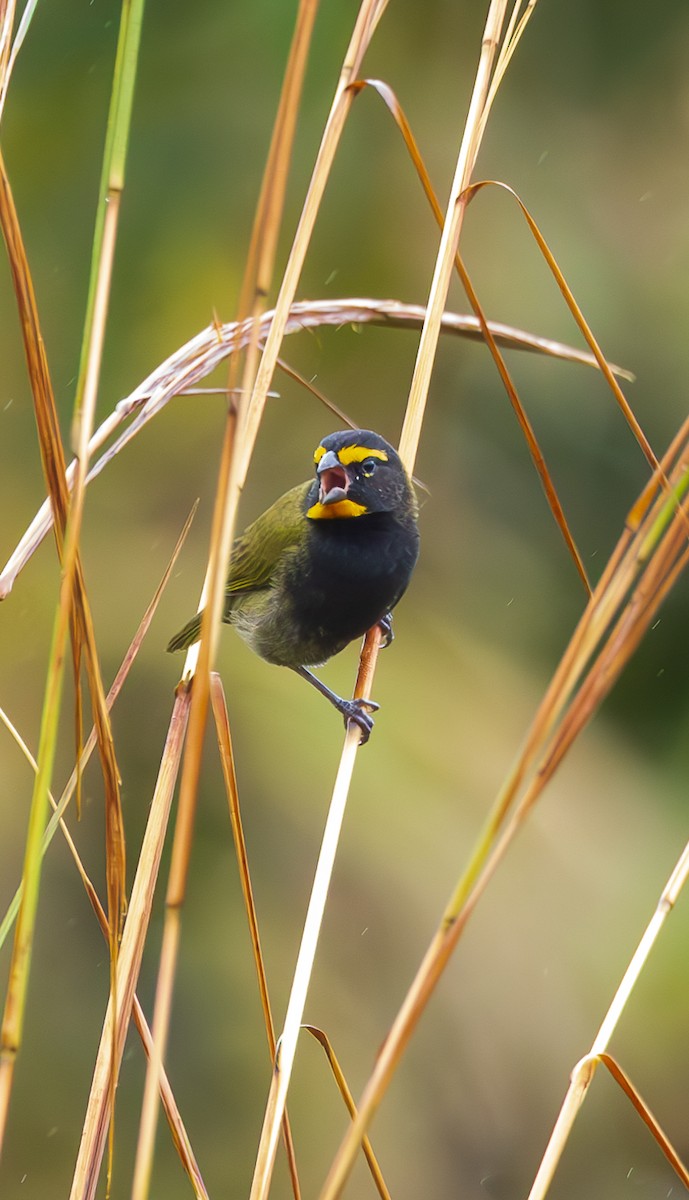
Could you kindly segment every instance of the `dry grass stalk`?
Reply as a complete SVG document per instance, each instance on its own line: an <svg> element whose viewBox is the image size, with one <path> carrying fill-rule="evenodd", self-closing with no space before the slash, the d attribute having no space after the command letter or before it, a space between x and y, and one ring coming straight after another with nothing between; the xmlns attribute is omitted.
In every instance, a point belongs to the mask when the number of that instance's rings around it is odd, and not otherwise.
<svg viewBox="0 0 689 1200"><path fill-rule="evenodd" d="M268 1098L250 1200L267 1197L281 1123L285 1106L307 994L343 820L360 736L359 728L350 723L345 738L345 744L327 817L292 982L289 999Z"/></svg>
<svg viewBox="0 0 689 1200"><path fill-rule="evenodd" d="M139 973L154 893L188 717L190 697L187 690L180 686L177 692L137 867L118 957L117 1010L113 1015L112 997L106 1013L69 1200L94 1200L108 1128L109 1097L112 1084L111 1073L118 1071L128 1026L136 982ZM115 1062L111 1054L113 1016L117 1036Z"/></svg>
<svg viewBox="0 0 689 1200"><path fill-rule="evenodd" d="M205 604L199 645L189 648L184 667L184 678L195 682L192 694L188 737L183 760L179 802L167 895L167 908L156 995L153 1027L156 1052L149 1060L145 1086L132 1192L133 1200L145 1200L150 1188L158 1107L158 1071L164 1055L169 1025L171 1000L180 936L181 910L185 896L209 696L210 674L215 658L226 579L240 493L253 447L244 445L244 436L236 437L238 422L242 428L248 405L248 390L254 386L258 349L259 321L272 275L279 226L281 222L288 166L291 156L297 109L317 5L308 0L301 2L256 215L242 293L242 305L253 295L248 351L243 382L246 393L228 412L214 509L209 557L202 599ZM246 466L242 477L237 458L244 450ZM297 1193L298 1185L292 1150L290 1166ZM288 1151L292 1144L287 1126Z"/></svg>
<svg viewBox="0 0 689 1200"><path fill-rule="evenodd" d="M467 203L466 190L470 183L480 145L482 124L487 103L491 76L507 8L507 0L491 0L482 42L478 68L452 184L429 296L426 317L421 335L399 447L400 456L411 474L415 461L445 305Z"/></svg>
<svg viewBox="0 0 689 1200"><path fill-rule="evenodd" d="M357 1111L353 1096L347 1082L330 1040L322 1029L306 1023L303 1028L317 1040L323 1049L341 1095L349 1114L350 1118L355 1119ZM364 1136L362 1143L362 1150L367 1161L376 1189L383 1200L391 1200L390 1194L381 1171L368 1136Z"/></svg>
<svg viewBox="0 0 689 1200"><path fill-rule="evenodd" d="M271 1065L275 1060L277 1047L264 961L261 946L258 922L250 875L247 850L243 831L228 711L221 678L214 671L211 676L211 700L222 769L239 872L240 882L245 905L269 1050ZM288 1115L286 1110L283 1120L283 1134L293 1192L295 1200L299 1200L301 1193L298 1177L293 1140Z"/></svg>
<svg viewBox="0 0 689 1200"><path fill-rule="evenodd" d="M601 1062L607 1069L629 1099L648 1128L668 1161L676 1172L686 1188L689 1188L689 1171L666 1136L662 1128L629 1078L618 1064L610 1055L604 1053L599 1056Z"/></svg>
<svg viewBox="0 0 689 1200"><path fill-rule="evenodd" d="M198 500L192 508L179 536L168 565L135 633L106 697L106 702L109 712L115 703L127 678L152 621L182 547L186 539L198 505ZM65 787L55 812L45 829L40 852L45 854L76 790L78 779L85 769L97 742L97 734L94 726L85 743L80 763L76 765ZM16 917L23 889L21 882L0 925L0 948L3 944Z"/></svg>
<svg viewBox="0 0 689 1200"><path fill-rule="evenodd" d="M207 1193L188 1135L185 1128L167 1075L163 1070L161 1074L161 1098L173 1139L183 1165L189 1177L198 1200L208 1200ZM53 796L49 792L49 799L59 828L64 838L107 944L109 938L109 928L106 914L96 890L85 869L68 827ZM146 1055L150 1054L152 1047L152 1037L141 1005L135 993L133 1000L133 1018ZM0 717L34 772L38 771L38 765L23 739L6 713L0 708ZM90 753L88 743L84 749L82 767ZM93 736L91 750L96 742Z"/></svg>
<svg viewBox="0 0 689 1200"><path fill-rule="evenodd" d="M614 376L616 372L607 361L591 329L573 295L564 277L554 256L534 219L515 191L503 182L488 180L473 184L467 194L467 202L484 187L497 187L506 192L515 200L562 294L564 299L593 354L628 424L641 448L648 463L654 471L658 465L658 461L642 429L632 411Z"/></svg>
<svg viewBox="0 0 689 1200"><path fill-rule="evenodd" d="M243 485L278 356L319 208L341 136L354 96L350 86L355 80L363 57L378 24L387 6L387 0L362 0L319 148L311 179L281 284L250 402L240 428L241 457L238 464L239 487Z"/></svg>
<svg viewBox="0 0 689 1200"><path fill-rule="evenodd" d="M232 322L220 327L210 326L164 361L126 398L121 401L95 432L89 446L90 455L101 448L130 415L135 414L133 422L91 467L86 482L93 480L170 400L190 390L192 384L204 378L225 358L248 344L253 323L248 320L241 323ZM421 329L425 316L425 307L388 300L346 298L339 300L297 302L291 306L286 335L323 326L374 324L386 327ZM495 343L508 349L524 350L598 368L598 363L592 354L553 340L540 337L498 322L488 321L488 327ZM19 574L51 528L52 518L50 503L45 501L0 573L0 601L8 596ZM477 317L445 311L442 321L442 332L474 340L484 340L481 325ZM271 310L261 318L261 342L265 339L274 314ZM611 370L620 377L632 380L634 376L619 365L610 364ZM71 463L66 474L68 486L73 481L75 463Z"/></svg>
<svg viewBox="0 0 689 1200"><path fill-rule="evenodd" d="M529 1200L544 1200L599 1061L604 1063L630 1098L685 1185L689 1187L689 1174L657 1123L621 1069L607 1053L609 1042L651 951L689 875L689 843L684 849L660 897L655 911L628 966L606 1015L588 1053L573 1069L568 1089L529 1195Z"/></svg>
<svg viewBox="0 0 689 1200"><path fill-rule="evenodd" d="M264 312L273 277L278 234L281 225L289 166L291 160L297 118L315 19L318 9L318 0L300 0L296 22L254 220L238 307L238 318L241 322L250 314L251 326L242 390L249 392L253 387L257 366L260 335L260 319Z"/></svg>
<svg viewBox="0 0 689 1200"><path fill-rule="evenodd" d="M0 0L0 120L2 115L10 74L11 39L16 7L14 0Z"/></svg>
<svg viewBox="0 0 689 1200"><path fill-rule="evenodd" d="M516 388L480 302L458 249L455 255L455 267L477 319L481 333L494 360L518 421L543 487L550 507L584 585L589 595L591 589L586 571L568 524L553 481L529 419L517 393ZM437 223L442 231L443 225L443 214L424 162L406 116L395 94L388 85L377 80L366 80L360 86L373 88L383 100L399 128ZM512 15L516 21L516 6ZM509 28L505 40L511 37Z"/></svg>
<svg viewBox="0 0 689 1200"><path fill-rule="evenodd" d="M522 36L537 4L537 0L528 0L524 12L521 12L523 0L514 0L513 7L493 73L485 106L479 120L479 141L482 140L489 114L508 67L516 50Z"/></svg>
<svg viewBox="0 0 689 1200"><path fill-rule="evenodd" d="M37 0L28 0L25 4L13 43L12 39L12 31L16 10L16 3L12 0L0 0L0 122L2 118L10 80L17 57L27 33L37 5Z"/></svg>

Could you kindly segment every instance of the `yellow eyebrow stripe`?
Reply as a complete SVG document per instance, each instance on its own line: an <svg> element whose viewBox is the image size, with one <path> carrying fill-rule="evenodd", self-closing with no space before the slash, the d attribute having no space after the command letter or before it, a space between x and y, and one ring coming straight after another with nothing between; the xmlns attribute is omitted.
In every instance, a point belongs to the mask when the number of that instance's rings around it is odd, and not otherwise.
<svg viewBox="0 0 689 1200"><path fill-rule="evenodd" d="M378 459L382 461L388 461L388 456L386 452L380 449L357 445L353 445L344 447L338 451L338 456L340 463L344 466L361 462L370 457Z"/></svg>
<svg viewBox="0 0 689 1200"><path fill-rule="evenodd" d="M352 445L346 446L336 452L339 460L342 466L347 466L353 463L358 463L363 461L367 458L371 457L388 462L388 456L386 452L382 450L359 445ZM326 453L326 449L323 445L319 445L314 453L314 463L317 465Z"/></svg>

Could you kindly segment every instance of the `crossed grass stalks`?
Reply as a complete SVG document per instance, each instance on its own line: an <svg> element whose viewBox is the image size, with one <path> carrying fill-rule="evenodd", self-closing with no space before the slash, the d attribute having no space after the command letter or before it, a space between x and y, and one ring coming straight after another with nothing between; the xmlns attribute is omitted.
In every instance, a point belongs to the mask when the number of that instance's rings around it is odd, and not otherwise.
<svg viewBox="0 0 689 1200"><path fill-rule="evenodd" d="M0 163L0 217L15 284L49 499L0 575L0 596L9 593L27 559L53 523L63 565L21 890L1 929L5 937L17 917L0 1052L0 1139L1 1143L21 1034L43 853L77 786L86 757L98 746L106 781L108 917L80 866L79 870L111 949L111 990L71 1193L72 1200L95 1195L109 1128L112 1168L115 1087L128 1024L133 1014L149 1060L132 1194L139 1200L149 1195L159 1094L196 1196L207 1194L163 1068L208 707L213 711L256 962L270 1055L275 1063L251 1191L252 1200L268 1196L280 1133L285 1141L295 1197L301 1194L286 1108L287 1094L326 897L359 743L355 728L345 737L282 1034L275 1034L242 834L229 724L221 683L213 667L237 505L272 382L286 334L311 325L367 321L421 324L421 337L399 447L404 463L413 471L439 335L442 329L485 339L515 411L550 505L588 594L588 602L508 778L503 785L355 1107L328 1037L316 1030L353 1118L320 1195L327 1200L340 1194L361 1145L381 1196L388 1194L366 1132L416 1024L471 915L515 836L563 758L621 672L686 564L688 551L689 422L684 424L659 464L614 377L625 373L608 365L534 219L514 197L590 350L584 353L488 322L457 248L468 205L488 183L471 183L491 106L535 5L515 3L507 19L507 0L491 0L450 196L443 216L406 118L388 84L359 78L365 53L387 6L385 0L362 0L274 309L266 312L301 89L317 3L301 0L257 210L236 323L212 326L168 359L94 432L94 413L124 172L142 9L136 2L123 9L93 258L90 292L73 429L74 463L66 467L26 254L4 164ZM200 644L189 652L177 691L144 840L124 921L124 834L108 712L118 690L104 694L79 560L79 533L86 485L174 395L191 388L228 357L228 405L204 595L205 614ZM393 115L442 233L428 303L422 308L380 301L295 302L296 290L326 183L351 106L364 87L375 90ZM590 585L545 462L502 355L505 344L580 360L600 368L649 465L652 473L595 588ZM607 1054L608 1041L659 931L685 880L689 857L685 848L591 1049L578 1065L531 1195L543 1197L598 1062L604 1063L633 1102L685 1184L687 1171L621 1068ZM77 767L46 830L66 639L70 633L76 679L84 646L97 727L82 749L80 708L77 713ZM134 996L175 783L180 787L152 1033ZM0 14L0 104L4 100L18 42L10 50L14 5ZM354 695L369 697L379 646L375 629L365 639ZM469 317L445 313L451 271L458 271L474 313ZM117 678L120 688L148 627L148 613ZM97 461L91 458L130 416L131 422Z"/></svg>

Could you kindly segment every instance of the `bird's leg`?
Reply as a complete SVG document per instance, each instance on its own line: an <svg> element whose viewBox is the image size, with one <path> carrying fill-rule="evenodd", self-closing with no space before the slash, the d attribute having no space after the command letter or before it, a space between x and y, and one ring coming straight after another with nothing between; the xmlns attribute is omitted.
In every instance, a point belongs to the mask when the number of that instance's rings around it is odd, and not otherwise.
<svg viewBox="0 0 689 1200"><path fill-rule="evenodd" d="M380 706L373 701L360 698L350 699L341 698L323 683L320 679L304 666L292 668L299 675L313 685L337 710L343 716L346 727L351 719L358 725L361 732L360 744L365 744L368 740L374 724L372 717L365 709L377 710Z"/></svg>
<svg viewBox="0 0 689 1200"><path fill-rule="evenodd" d="M383 649L388 648L394 639L392 612L387 612L378 622L382 637L380 648Z"/></svg>

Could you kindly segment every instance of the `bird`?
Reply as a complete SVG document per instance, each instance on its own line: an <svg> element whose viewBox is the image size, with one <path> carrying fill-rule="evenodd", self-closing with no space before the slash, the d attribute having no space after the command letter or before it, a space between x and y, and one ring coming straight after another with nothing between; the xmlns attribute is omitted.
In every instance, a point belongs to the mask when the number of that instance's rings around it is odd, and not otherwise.
<svg viewBox="0 0 689 1200"><path fill-rule="evenodd" d="M392 641L392 611L407 588L419 554L418 506L412 483L396 450L383 437L367 429L336 431L323 438L314 452L314 477L284 493L234 541L226 585L223 617L262 660L291 669L315 687L343 716L346 728L351 720L359 727L361 744L368 740L378 705L370 700L341 698L309 669L321 665L377 624L381 627L384 647ZM168 642L167 651L183 650L199 640L203 612L199 612Z"/></svg>

